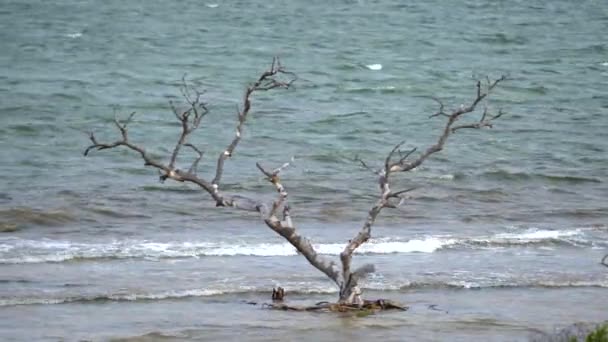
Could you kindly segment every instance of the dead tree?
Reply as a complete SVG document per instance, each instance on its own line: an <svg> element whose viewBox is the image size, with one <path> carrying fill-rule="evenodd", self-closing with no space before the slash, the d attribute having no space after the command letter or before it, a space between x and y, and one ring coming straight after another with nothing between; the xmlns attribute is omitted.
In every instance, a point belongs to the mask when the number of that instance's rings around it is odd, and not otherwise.
<svg viewBox="0 0 608 342"><path fill-rule="evenodd" d="M340 255L340 264L324 255L318 254L309 239L299 234L291 218L287 191L280 178L280 173L291 164L286 163L275 169L264 168L260 162L255 164L277 191L277 198L269 206L257 200L227 194L222 191L222 175L226 159L232 156L243 135L243 127L251 110L251 98L255 93L283 88L289 88L296 79L295 74L288 72L276 57L267 71L263 72L257 80L246 88L240 109L237 112L237 121L235 135L230 144L218 156L213 179L207 180L198 175L197 168L204 152L188 142L188 137L198 128L208 109L202 98L203 94L182 80L181 92L188 105L186 110L180 111L171 102L171 107L176 118L181 124L181 132L167 164L154 159L144 148L130 141L127 128L135 113L131 113L124 122L115 117L114 123L121 136L118 140L109 143L99 142L93 133L89 133L91 145L86 148L84 155L88 155L92 150L110 149L122 146L139 153L145 165L159 169L161 182L169 179L179 182L188 182L196 184L209 194L218 207L230 207L259 212L267 226L285 239L316 268L330 278L339 288L339 304L363 306L365 302L361 297L359 281L374 270L374 265L365 265L352 270L352 255L360 246L371 238L371 228L383 208L395 208L404 201L403 195L414 189L392 190L390 184L392 174L410 171L419 166L432 155L442 150L448 138L454 133L463 129L478 129L486 127L492 127L493 121L501 116L502 112L491 115L486 105L479 120L458 124L466 114L473 113L499 83L504 80L504 76L494 81L477 82L475 96L470 104L461 106L453 111L446 111L442 102L436 99L439 105L439 111L429 117L445 118L446 122L436 143L419 153L414 149L405 152L401 150L404 142L395 145L387 155L381 167L375 171L362 159L356 159L363 167L374 172L378 178L379 192L377 201L371 208L361 229L355 237L348 242ZM176 169L176 161L183 146L192 149L198 156L187 170Z"/></svg>

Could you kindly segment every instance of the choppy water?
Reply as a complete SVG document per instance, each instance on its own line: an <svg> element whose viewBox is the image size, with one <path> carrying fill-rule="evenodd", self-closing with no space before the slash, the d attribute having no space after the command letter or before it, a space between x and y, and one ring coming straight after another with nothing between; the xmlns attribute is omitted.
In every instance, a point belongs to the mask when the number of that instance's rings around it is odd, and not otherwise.
<svg viewBox="0 0 608 342"><path fill-rule="evenodd" d="M608 46L605 35L608 24L608 6L602 1L367 1L308 2L252 1L6 1L0 7L0 231L0 339L5 340L60 340L130 338L145 340L358 340L524 340L533 333L578 321L607 320L608 273L598 262L608 248L608 94ZM337 289L252 214L217 209L199 189L179 184L158 184L156 171L143 168L136 156L125 151L103 151L86 158L81 154L88 141L82 131L94 130L104 139L113 139L113 111L139 113L131 129L132 140L147 146L154 155L168 157L178 129L167 103L180 97L177 87L182 75L206 91L211 110L192 142L208 151L200 169L208 176L216 156L232 138L236 107L245 86L277 56L300 77L295 89L257 96L243 141L226 167L225 191L271 200L275 193L253 166L258 160L277 165L296 155L296 167L284 173L297 225L324 254L335 255L360 226L376 192L375 178L351 160L356 156L379 165L393 144L405 139L408 147L424 147L436 138L441 121L427 119L437 106L428 96L436 96L455 106L472 99L475 77L510 75L510 80L497 90L489 104L508 113L491 131L462 132L453 137L445 150L414 172L401 176L400 186L421 186L401 208L384 212L373 231L374 239L361 248L356 263L375 262L377 270L364 285L367 296L391 298L412 305L410 312L361 318L269 312L241 301L267 301L271 286L284 286L292 303L334 299Z"/></svg>

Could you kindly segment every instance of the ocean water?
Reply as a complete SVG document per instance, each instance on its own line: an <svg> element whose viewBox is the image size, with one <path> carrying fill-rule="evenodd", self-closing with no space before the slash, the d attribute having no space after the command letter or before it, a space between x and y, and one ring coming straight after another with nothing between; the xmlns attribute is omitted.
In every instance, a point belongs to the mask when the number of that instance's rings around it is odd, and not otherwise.
<svg viewBox="0 0 608 342"><path fill-rule="evenodd" d="M258 340L517 341L576 322L596 322L608 319L608 270L598 263L608 249L608 50L608 7L604 1L337 1L177 1L3 0L0 9L0 337L1 341L113 340L141 341L174 340ZM437 140L443 120L428 117L438 109L432 97L440 98L451 109L473 100L476 80L506 74L510 78L491 95L489 109L506 111L491 130L460 131L450 138L446 148L413 172L396 176L394 188L418 186L401 207L383 211L372 231L373 239L359 249L354 263L374 263L377 270L362 284L366 298L389 298L411 306L408 312L384 313L362 318L320 314L276 312L263 309L273 286L285 287L289 303L302 304L337 299L337 288L253 214L214 206L208 195L191 185L158 182L157 171L145 167L136 154L119 149L82 154L89 142L85 133L94 130L101 141L117 138L112 117L137 112L129 131L132 140L166 162L180 131L167 103L180 100L179 84L182 76L205 93L210 112L190 141L206 152L199 169L202 176L211 178L217 156L231 141L244 88L269 66L273 56L280 56L284 66L299 76L294 88L255 95L242 142L226 165L223 191L271 202L276 193L255 168L255 161L277 166L295 156L295 167L285 170L282 179L289 192L294 222L322 253L336 259L345 242L357 233L377 195L376 178L352 160L357 156L378 167L393 145L405 139L405 148L423 148ZM185 152L177 163L187 168L194 156Z"/></svg>

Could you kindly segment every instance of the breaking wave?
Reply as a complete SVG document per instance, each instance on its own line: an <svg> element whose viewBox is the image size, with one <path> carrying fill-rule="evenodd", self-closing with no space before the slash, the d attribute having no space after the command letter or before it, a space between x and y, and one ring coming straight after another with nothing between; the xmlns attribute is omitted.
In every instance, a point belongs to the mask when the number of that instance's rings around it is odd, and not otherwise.
<svg viewBox="0 0 608 342"><path fill-rule="evenodd" d="M81 302L104 302L108 301L121 302L151 301L166 300L175 300L194 297L209 297L236 294L258 294L267 298L268 288L258 288L245 286L236 288L203 288L195 289L173 290L150 293L119 293L92 295L79 295L59 297L0 298L0 307L4 306L27 305L45 305ZM322 287L306 284L304 289L300 289L291 287L289 291L290 295L330 294L337 293L338 289L331 286Z"/></svg>
<svg viewBox="0 0 608 342"><path fill-rule="evenodd" d="M0 210L0 221L6 221L14 224L27 225L56 226L75 221L76 219L71 213L61 210L55 210L45 211L27 207L20 207L8 209Z"/></svg>
<svg viewBox="0 0 608 342"><path fill-rule="evenodd" d="M0 239L0 264L41 263L101 259L147 258L151 259L172 258L249 256L266 257L285 257L298 255L296 249L287 243L261 243L245 244L241 243L195 242L159 242L136 240L118 240L102 243L89 243L46 239L31 240L9 237ZM595 246L598 242L586 237L584 229L560 230L529 229L518 233L501 233L485 237L459 238L448 236L429 236L418 239L388 238L372 239L358 249L355 253L364 254L425 253L430 253L449 248L467 248L471 249L490 248L503 248L513 246L543 246L566 245L577 247ZM329 255L339 255L344 247L345 243L322 243L313 245L319 253Z"/></svg>
<svg viewBox="0 0 608 342"><path fill-rule="evenodd" d="M209 297L229 295L251 295L264 299L268 298L268 287L244 287L234 288L206 288L174 290L146 293L119 293L46 297L28 297L0 298L0 307L6 306L29 305L48 305L70 303L106 302L127 302L173 300L202 297ZM404 284L383 284L379 283L363 285L363 291L398 292L429 289L433 290L444 289L460 290L524 288L608 288L608 281L552 281L548 280L534 281L520 281L489 283L480 283L465 280L461 281L453 281L419 282L408 282ZM285 287L291 296L318 294L322 295L332 295L338 292L337 288L330 285L320 285L306 284L294 285Z"/></svg>
<svg viewBox="0 0 608 342"><path fill-rule="evenodd" d="M462 280L454 280L456 281L440 282L413 282L399 286L398 290L403 290L403 291L419 289L484 289L517 288L584 288L588 287L603 288L608 288L608 281L589 281L575 280L571 281L567 280L563 281L542 280L530 281L517 281L490 283L486 283ZM377 290L383 290L380 288L375 288L371 288Z"/></svg>
<svg viewBox="0 0 608 342"><path fill-rule="evenodd" d="M288 243L231 244L227 243L193 242L157 242L130 240L105 243L86 243L52 240L25 240L16 238L0 239L0 264L59 262L73 260L110 258L114 259L131 258L179 258L213 256L258 256L262 257L281 256L294 256L299 253ZM399 241L393 241L389 239L380 239L372 240L358 249L356 253L373 254L408 253L415 252L430 253L452 243L453 239L440 239L431 237L419 240ZM316 249L320 254L337 255L344 249L345 243L329 243L327 244L315 244Z"/></svg>

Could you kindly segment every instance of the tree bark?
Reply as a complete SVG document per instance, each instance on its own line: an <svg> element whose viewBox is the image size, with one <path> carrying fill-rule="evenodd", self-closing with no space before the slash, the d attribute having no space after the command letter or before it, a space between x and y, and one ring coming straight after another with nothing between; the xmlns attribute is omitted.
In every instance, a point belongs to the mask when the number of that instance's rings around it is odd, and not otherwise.
<svg viewBox="0 0 608 342"><path fill-rule="evenodd" d="M345 246L340 255L341 267L337 262L317 253L309 239L299 234L291 218L287 191L280 178L280 173L291 165L291 161L271 171L264 168L260 163L256 163L257 167L274 187L277 192L277 197L269 207L261 201L224 193L222 189L221 180L226 160L232 156L243 136L243 129L251 108L251 98L255 93L282 88L289 88L296 79L295 74L285 70L276 57L267 71L263 72L255 82L246 88L241 107L237 112L237 123L234 138L217 159L213 180L206 180L198 175L197 168L205 153L188 142L188 138L199 126L208 109L202 98L203 93L191 86L183 79L181 89L182 94L189 106L186 110L180 111L170 102L171 107L175 116L181 125L181 132L167 164L152 158L142 146L132 143L129 139L127 126L132 120L135 113L131 113L127 119L121 122L117 117L113 122L119 131L121 139L110 143L99 142L93 133L88 133L91 144L84 152L85 156L94 150L104 150L123 146L138 153L146 165L160 170L160 181L171 180L196 184L209 194L218 207L230 207L259 212L267 226L285 239L316 268L333 281L339 287L339 301L340 305L361 306L368 303L361 298L362 292L358 282L367 275L375 271L374 266L368 264L351 271L352 254L372 237L372 227L383 208L394 208L402 204L405 199L402 195L416 188L394 191L390 188L390 177L393 173L410 171L419 166L431 155L442 150L449 136L462 129L478 129L492 126L493 121L501 116L502 112L489 116L487 106L483 112L480 120L460 125L454 125L464 115L475 111L479 103L486 99L490 92L504 77L492 82L488 80L485 90L478 81L476 96L470 105L461 107L449 113L444 112L444 104L437 100L440 105L439 111L430 117L445 116L447 121L437 142L412 159L416 149L405 152L399 150L405 141L395 145L385 158L382 167L378 170L374 170L361 159L355 158L363 167L374 172L378 178L379 192L378 198L369 211L361 229ZM183 146L193 149L198 156L187 170L181 170L175 167ZM601 263L607 266L604 257Z"/></svg>

